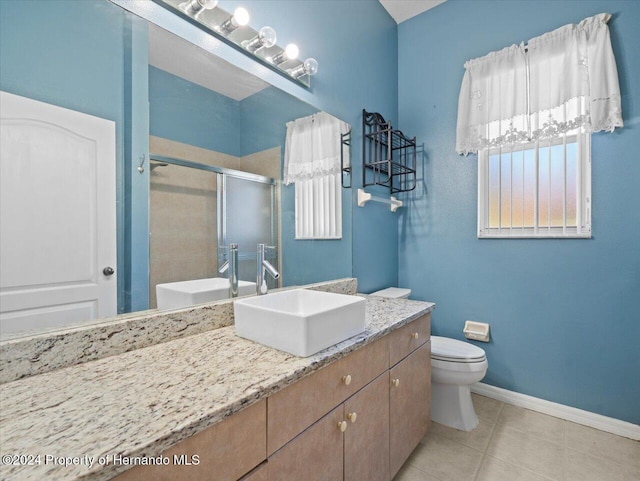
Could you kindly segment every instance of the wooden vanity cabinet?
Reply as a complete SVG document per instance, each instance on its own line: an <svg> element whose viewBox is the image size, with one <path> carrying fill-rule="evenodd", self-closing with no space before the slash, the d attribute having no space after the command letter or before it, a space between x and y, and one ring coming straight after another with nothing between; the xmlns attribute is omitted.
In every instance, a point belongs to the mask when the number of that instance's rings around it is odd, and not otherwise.
<svg viewBox="0 0 640 481"><path fill-rule="evenodd" d="M388 481L392 479L427 432L430 424L430 315L426 314L390 334L276 394L268 399L268 448L269 456L266 469L268 481L312 481L329 480L352 481ZM345 389L338 381L347 372L357 373L359 381L372 379L373 372L383 372L365 386L361 386L325 417L310 425L336 398L344 399ZM292 437L293 433L308 425L312 426L296 437ZM339 423L343 423L344 433L340 432ZM288 412L292 422L287 422Z"/></svg>
<svg viewBox="0 0 640 481"><path fill-rule="evenodd" d="M389 481L389 375L388 370L269 457L266 467L267 481Z"/></svg>
<svg viewBox="0 0 640 481"><path fill-rule="evenodd" d="M140 466L133 468L114 478L117 481L173 481L177 480L202 481L235 481L253 469L266 459L266 400L263 399L197 434L182 441L165 451L162 456L168 456L172 462L168 465ZM178 465L176 459L194 460L193 455L198 455L198 465Z"/></svg>
<svg viewBox="0 0 640 481"><path fill-rule="evenodd" d="M196 466L154 466L134 468L117 477L117 481L138 481L187 479L191 481L377 481L390 481L426 433L430 422L430 315L427 314L283 389L168 450L164 455L183 454L200 456L200 464Z"/></svg>

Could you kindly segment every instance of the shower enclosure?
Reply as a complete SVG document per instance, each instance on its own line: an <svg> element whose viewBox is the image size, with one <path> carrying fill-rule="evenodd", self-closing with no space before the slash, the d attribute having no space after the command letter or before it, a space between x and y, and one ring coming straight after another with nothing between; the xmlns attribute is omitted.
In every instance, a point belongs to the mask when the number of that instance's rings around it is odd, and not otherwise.
<svg viewBox="0 0 640 481"><path fill-rule="evenodd" d="M238 276L240 280L256 282L256 247L259 242L276 247L269 250L269 261L280 270L280 264L278 204L279 200L276 179L196 162L151 154L150 210L150 308L156 308L155 285L163 283L223 276L217 271L227 258L227 245L236 242L239 246ZM279 288L279 280L268 279L268 288Z"/></svg>

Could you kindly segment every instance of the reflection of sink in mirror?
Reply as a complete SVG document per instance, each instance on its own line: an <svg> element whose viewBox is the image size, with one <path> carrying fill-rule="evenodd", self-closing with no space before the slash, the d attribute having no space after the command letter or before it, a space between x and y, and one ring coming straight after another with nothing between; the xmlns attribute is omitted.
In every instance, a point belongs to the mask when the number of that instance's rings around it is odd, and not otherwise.
<svg viewBox="0 0 640 481"><path fill-rule="evenodd" d="M365 299L361 297L299 289L239 300L234 303L235 325L236 332L240 336L298 356L307 357L364 331L365 327Z"/></svg>
<svg viewBox="0 0 640 481"><path fill-rule="evenodd" d="M229 280L225 278L209 278L194 280L161 284L156 285L156 291L158 306L158 310L166 310L182 308L229 298ZM238 295L241 296L255 294L257 285L253 282L243 281L238 281Z"/></svg>

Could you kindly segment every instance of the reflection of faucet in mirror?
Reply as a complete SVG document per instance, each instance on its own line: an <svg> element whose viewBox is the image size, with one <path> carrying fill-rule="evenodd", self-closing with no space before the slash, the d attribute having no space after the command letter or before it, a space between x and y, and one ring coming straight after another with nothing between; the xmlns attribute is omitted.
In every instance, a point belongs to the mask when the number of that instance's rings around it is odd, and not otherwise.
<svg viewBox="0 0 640 481"><path fill-rule="evenodd" d="M221 275L228 271L229 287L229 297L232 298L238 297L238 277L237 273L238 263L238 244L234 243L230 243L227 247L228 251L228 258L218 270Z"/></svg>
<svg viewBox="0 0 640 481"><path fill-rule="evenodd" d="M280 275L279 273L265 257L265 249L274 249L277 247L271 246L267 246L264 244L257 244L257 270L256 291L257 295L261 295L266 294L268 290L265 275L265 271L269 273L274 279L278 279Z"/></svg>

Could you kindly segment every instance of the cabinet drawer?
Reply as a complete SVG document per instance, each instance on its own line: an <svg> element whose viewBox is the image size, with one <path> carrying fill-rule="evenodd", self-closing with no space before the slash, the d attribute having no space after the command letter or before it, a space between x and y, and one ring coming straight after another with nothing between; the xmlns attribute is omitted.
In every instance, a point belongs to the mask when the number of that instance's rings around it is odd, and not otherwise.
<svg viewBox="0 0 640 481"><path fill-rule="evenodd" d="M269 397L267 408L267 448L270 455L356 392L389 368L389 359L388 336L385 336L306 377ZM345 382L348 375L351 382Z"/></svg>
<svg viewBox="0 0 640 481"><path fill-rule="evenodd" d="M393 366L430 339L430 313L429 313L392 332L388 337L390 338L389 345L389 354L390 366Z"/></svg>
<svg viewBox="0 0 640 481"><path fill-rule="evenodd" d="M266 400L261 400L255 404L236 413L228 418L181 442L162 453L171 459L172 463L164 466L140 466L132 469L115 478L118 481L172 481L182 479L193 481L235 481L266 459ZM199 465L174 465L174 457L192 460L194 455L198 455Z"/></svg>

